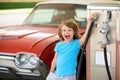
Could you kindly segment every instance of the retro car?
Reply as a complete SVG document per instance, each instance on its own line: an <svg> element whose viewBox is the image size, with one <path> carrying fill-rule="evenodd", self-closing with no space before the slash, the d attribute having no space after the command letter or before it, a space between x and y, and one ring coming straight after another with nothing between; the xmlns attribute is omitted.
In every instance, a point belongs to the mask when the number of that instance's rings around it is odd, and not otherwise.
<svg viewBox="0 0 120 80"><path fill-rule="evenodd" d="M74 1L75 2L61 1L50 1L46 2L41 2L35 5L34 9L33 10L28 16L25 20L22 25L9 26L0 28L0 79L8 79L13 80L11 79L18 80L26 79L29 80L45 80L47 75L48 75L51 64L51 62L54 56L54 48L59 39L57 35L58 26L61 22L61 21L72 18L76 20L81 25L80 28L80 33L81 35L84 33L86 24L87 12L87 8L86 4L79 3Z"/></svg>

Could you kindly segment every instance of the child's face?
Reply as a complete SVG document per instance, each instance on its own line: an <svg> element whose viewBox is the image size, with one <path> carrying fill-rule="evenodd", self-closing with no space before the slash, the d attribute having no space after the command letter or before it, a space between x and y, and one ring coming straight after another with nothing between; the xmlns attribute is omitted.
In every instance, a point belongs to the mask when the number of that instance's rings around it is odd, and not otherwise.
<svg viewBox="0 0 120 80"><path fill-rule="evenodd" d="M73 40L74 33L73 29L68 27L64 25L63 25L61 29L62 31L61 32L65 42L69 42Z"/></svg>

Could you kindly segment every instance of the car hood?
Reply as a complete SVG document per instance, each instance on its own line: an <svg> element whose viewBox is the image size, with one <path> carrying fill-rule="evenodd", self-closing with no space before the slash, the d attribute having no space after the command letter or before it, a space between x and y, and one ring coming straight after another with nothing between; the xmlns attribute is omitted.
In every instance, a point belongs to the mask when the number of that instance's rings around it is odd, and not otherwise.
<svg viewBox="0 0 120 80"><path fill-rule="evenodd" d="M39 37L39 39L42 35L42 38L45 37L51 36L56 34L57 33L56 30L58 28L53 27L49 27L39 26L40 27L36 26L10 26L8 27L0 28L0 40L7 40L12 39L16 39L28 36L30 37L30 34L32 38L32 36L35 37Z"/></svg>
<svg viewBox="0 0 120 80"><path fill-rule="evenodd" d="M0 51L7 52L13 52L26 51L31 52L38 53L41 51L39 50L37 50L33 47L38 46L38 44L42 46L39 47L42 51L44 47L45 49L45 45L46 46L57 40L58 40L57 33L57 27L49 26L50 27L46 26L11 26L9 27L5 27L0 29ZM38 52L36 51L40 51Z"/></svg>

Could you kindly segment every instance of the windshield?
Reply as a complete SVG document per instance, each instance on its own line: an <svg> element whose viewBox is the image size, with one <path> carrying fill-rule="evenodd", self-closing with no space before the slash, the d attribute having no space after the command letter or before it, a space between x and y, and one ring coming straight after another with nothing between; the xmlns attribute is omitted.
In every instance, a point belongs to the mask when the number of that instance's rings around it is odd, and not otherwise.
<svg viewBox="0 0 120 80"><path fill-rule="evenodd" d="M65 4L51 4L53 5L46 4L42 4L38 6L37 6L28 17L25 21L24 24L31 25L47 25L45 26L54 25L58 25L62 22L61 21L68 19L73 18L82 23L82 26L85 27L86 23L85 18L86 20L87 14L86 6L81 5Z"/></svg>

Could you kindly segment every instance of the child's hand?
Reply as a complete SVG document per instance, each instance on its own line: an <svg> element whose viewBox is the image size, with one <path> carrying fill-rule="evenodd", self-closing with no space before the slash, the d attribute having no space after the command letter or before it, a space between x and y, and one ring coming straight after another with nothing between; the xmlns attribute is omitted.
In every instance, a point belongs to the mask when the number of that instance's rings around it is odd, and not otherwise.
<svg viewBox="0 0 120 80"><path fill-rule="evenodd" d="M88 22L91 22L94 18L98 16L98 14L99 13L95 12L91 14L90 15L88 18Z"/></svg>

